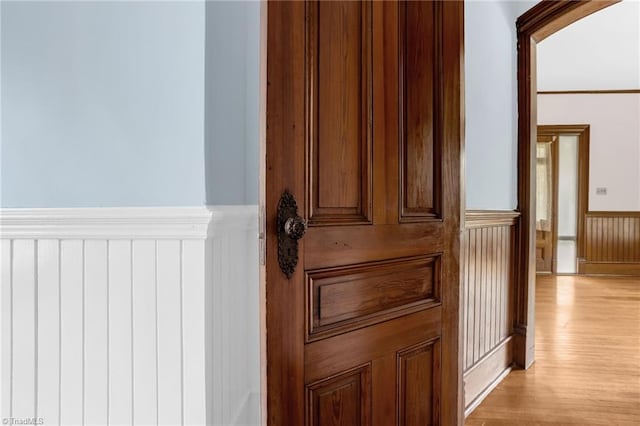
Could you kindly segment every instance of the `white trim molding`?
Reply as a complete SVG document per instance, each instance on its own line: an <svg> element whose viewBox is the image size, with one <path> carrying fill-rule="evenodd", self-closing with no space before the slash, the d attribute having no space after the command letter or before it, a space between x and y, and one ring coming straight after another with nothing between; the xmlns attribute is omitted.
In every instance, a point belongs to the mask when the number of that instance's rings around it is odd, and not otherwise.
<svg viewBox="0 0 640 426"><path fill-rule="evenodd" d="M221 229L227 227L238 228L257 227L257 206L203 206L201 207L153 207L131 208L68 208L0 209L0 238L7 239L109 239L204 239L219 232L225 232Z"/></svg>
<svg viewBox="0 0 640 426"><path fill-rule="evenodd" d="M45 424L112 424L259 425L259 346L258 206L204 206L200 207L138 208L17 209L0 209L0 418L42 418Z"/></svg>

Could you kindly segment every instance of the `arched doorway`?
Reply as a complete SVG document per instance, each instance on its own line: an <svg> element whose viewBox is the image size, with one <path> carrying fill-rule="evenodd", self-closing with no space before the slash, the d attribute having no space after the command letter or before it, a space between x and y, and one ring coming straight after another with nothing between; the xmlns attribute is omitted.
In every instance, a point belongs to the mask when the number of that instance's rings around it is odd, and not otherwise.
<svg viewBox="0 0 640 426"><path fill-rule="evenodd" d="M594 0L580 1L542 1L524 14L517 21L518 46L517 51L518 94L518 207L521 217L518 235L518 262L514 303L515 316L514 321L515 334L514 349L514 361L518 367L527 368L534 362L535 346L535 309L534 302L535 288L536 196L535 175L536 169L537 116L536 83L536 45L549 36L582 18L618 2L619 0L598 1Z"/></svg>

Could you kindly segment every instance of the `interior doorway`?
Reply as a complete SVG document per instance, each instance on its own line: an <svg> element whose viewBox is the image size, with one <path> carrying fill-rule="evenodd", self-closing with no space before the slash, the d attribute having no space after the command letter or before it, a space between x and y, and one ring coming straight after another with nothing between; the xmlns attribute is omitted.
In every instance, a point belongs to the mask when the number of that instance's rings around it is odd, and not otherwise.
<svg viewBox="0 0 640 426"><path fill-rule="evenodd" d="M535 300L536 258L535 254L536 228L536 182L537 114L536 45L549 36L586 16L617 3L618 0L599 1L583 0L582 1L562 2L542 1L517 19L517 31L518 115L518 210L522 213L517 240L519 257L517 266L514 328L516 332L514 343L514 362L523 369L531 366L535 358Z"/></svg>
<svg viewBox="0 0 640 426"><path fill-rule="evenodd" d="M536 152L536 179L537 183L536 200L536 273L541 274L553 274L556 270L557 236L558 188L558 137L554 135L544 135L538 134Z"/></svg>
<svg viewBox="0 0 640 426"><path fill-rule="evenodd" d="M542 125L537 127L536 164L536 273L541 274L575 274L579 272L579 263L584 257L584 224L588 203L589 125Z"/></svg>

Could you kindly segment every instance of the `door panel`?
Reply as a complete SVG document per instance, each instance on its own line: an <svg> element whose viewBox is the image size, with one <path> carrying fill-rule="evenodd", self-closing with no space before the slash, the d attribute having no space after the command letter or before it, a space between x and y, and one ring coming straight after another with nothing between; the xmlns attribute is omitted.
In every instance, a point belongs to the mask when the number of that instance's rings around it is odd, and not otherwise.
<svg viewBox="0 0 640 426"><path fill-rule="evenodd" d="M357 426L371 424L370 418L371 412L371 365L367 364L353 371L346 372L337 376L307 386L307 402L308 410L307 425L318 426L350 425Z"/></svg>
<svg viewBox="0 0 640 426"><path fill-rule="evenodd" d="M267 238L266 294L267 320L267 421L271 425L290 424L325 425L457 424L461 410L458 317L460 197L462 2L310 2L269 2L268 6L266 185ZM298 200L299 214L307 220L308 230L299 242L298 265L290 280L278 270L275 211L278 197L287 188Z"/></svg>
<svg viewBox="0 0 640 426"><path fill-rule="evenodd" d="M371 88L372 69L371 52L372 31L371 2L311 2L307 4L307 59L306 94L309 155L307 175L312 179L309 186L310 208L309 224L328 224L369 222L371 207L371 143L371 113L372 109Z"/></svg>
<svg viewBox="0 0 640 426"><path fill-rule="evenodd" d="M404 426L419 426L439 423L438 417L440 368L439 363L440 349L439 340L423 343L413 348L398 353L398 374L399 380L398 409L398 424Z"/></svg>
<svg viewBox="0 0 640 426"><path fill-rule="evenodd" d="M307 303L309 323L309 341L348 331L405 314L406 312L422 309L428 305L440 303L439 299L441 278L440 273L440 257L427 256L408 260L396 260L329 269L313 272L308 275L308 295Z"/></svg>
<svg viewBox="0 0 640 426"><path fill-rule="evenodd" d="M438 186L440 181L436 165L440 163L437 146L443 140L437 125L438 115L441 111L439 71L441 65L439 28L440 22L440 7L437 2L400 2L399 7L399 37L400 41L399 54L400 99L399 103L401 132L400 133L402 188L401 193L402 219L432 218L438 216L437 199L440 192Z"/></svg>

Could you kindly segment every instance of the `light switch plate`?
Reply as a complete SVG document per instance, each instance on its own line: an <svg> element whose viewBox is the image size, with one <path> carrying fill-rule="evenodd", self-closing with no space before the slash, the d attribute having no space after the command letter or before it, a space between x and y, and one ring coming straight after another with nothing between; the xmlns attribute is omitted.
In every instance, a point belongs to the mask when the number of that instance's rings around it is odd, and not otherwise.
<svg viewBox="0 0 640 426"><path fill-rule="evenodd" d="M596 194L599 195L607 195L607 188L605 187L597 187L596 190Z"/></svg>

